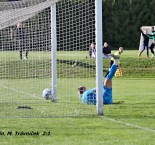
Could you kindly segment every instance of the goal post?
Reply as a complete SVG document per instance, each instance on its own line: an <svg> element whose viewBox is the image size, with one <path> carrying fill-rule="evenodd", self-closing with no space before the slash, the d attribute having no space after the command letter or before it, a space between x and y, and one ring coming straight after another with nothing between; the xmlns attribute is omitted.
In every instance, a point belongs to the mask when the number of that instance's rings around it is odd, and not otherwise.
<svg viewBox="0 0 155 145"><path fill-rule="evenodd" d="M102 62L103 64L102 59L102 48L101 50L102 46L102 0L95 0L95 12L96 26L95 24L96 28L96 91L97 105L96 103L97 110L97 114L99 115L103 115L103 90L102 92L103 88L103 67Z"/></svg>
<svg viewBox="0 0 155 145"><path fill-rule="evenodd" d="M77 116L94 114L103 115L103 84L102 47L102 0L21 0L23 1L7 2L0 3L0 77L1 81L0 86L0 93L1 97L0 102L5 105L0 106L1 111L0 117L41 117L64 116ZM84 86L88 89L96 88L97 105L87 104L83 104L81 97L78 94L78 86ZM52 91L53 101L58 103L51 103L51 100L47 100L42 97L42 91L47 88L51 88ZM96 43L96 61L94 58L90 58L88 51L91 43Z"/></svg>
<svg viewBox="0 0 155 145"><path fill-rule="evenodd" d="M53 102L57 102L57 68L56 70L57 66L56 57L57 46L57 42L56 27L56 4L53 4L51 7L51 60L52 76L52 96Z"/></svg>

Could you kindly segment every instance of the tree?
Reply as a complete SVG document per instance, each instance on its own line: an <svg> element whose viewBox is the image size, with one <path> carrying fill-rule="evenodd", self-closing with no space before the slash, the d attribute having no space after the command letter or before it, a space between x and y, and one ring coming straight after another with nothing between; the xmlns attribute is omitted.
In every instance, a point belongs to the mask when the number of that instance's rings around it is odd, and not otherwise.
<svg viewBox="0 0 155 145"><path fill-rule="evenodd" d="M144 25L148 26L150 25L154 25L154 18L155 12L153 8L153 5L155 5L155 1L153 0L141 1L143 0L104 0L103 3L103 29L104 39L105 41L109 41L111 45L117 47L121 45L127 48L133 48L137 49L137 48L139 44L140 33L139 28Z"/></svg>

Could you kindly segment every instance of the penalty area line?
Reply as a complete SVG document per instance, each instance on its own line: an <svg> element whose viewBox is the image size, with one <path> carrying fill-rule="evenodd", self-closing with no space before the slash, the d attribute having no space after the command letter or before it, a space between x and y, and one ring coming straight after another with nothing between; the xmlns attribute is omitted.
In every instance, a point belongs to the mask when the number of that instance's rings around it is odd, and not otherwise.
<svg viewBox="0 0 155 145"><path fill-rule="evenodd" d="M102 118L106 120L120 124L121 124L132 127L143 130L148 131L155 133L155 130L150 128L140 126L133 124L125 122L118 120L110 118L103 116L99 116Z"/></svg>

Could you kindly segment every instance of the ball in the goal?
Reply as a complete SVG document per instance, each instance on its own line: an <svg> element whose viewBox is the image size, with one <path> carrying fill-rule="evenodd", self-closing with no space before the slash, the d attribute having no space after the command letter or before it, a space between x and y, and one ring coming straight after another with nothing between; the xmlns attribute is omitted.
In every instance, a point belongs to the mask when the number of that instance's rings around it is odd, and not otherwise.
<svg viewBox="0 0 155 145"><path fill-rule="evenodd" d="M45 89L44 89L42 93L42 97L47 100L53 99L52 98L52 93L51 89L47 88Z"/></svg>

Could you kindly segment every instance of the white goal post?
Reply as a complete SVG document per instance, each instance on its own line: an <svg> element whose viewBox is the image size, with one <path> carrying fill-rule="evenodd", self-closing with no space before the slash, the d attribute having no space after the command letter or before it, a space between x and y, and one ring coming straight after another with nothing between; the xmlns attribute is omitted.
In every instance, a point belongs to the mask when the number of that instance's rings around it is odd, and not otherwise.
<svg viewBox="0 0 155 145"><path fill-rule="evenodd" d="M98 115L103 115L103 71L102 46L102 0L21 0L23 1L5 2L0 2L0 77L1 81L0 86L1 103L6 105L2 105L0 109L4 111L0 112L0 117L41 117L64 116L96 114L96 109ZM82 85L87 87L87 89L96 88L96 95L97 101L96 105L88 105L82 104L81 98L78 97L77 88ZM42 91L46 88L51 88L52 92L53 101L58 103L53 103L49 100L42 99ZM93 58L89 58L88 50L91 43L96 43L96 60ZM28 111L25 109L32 109L32 112Z"/></svg>
<svg viewBox="0 0 155 145"><path fill-rule="evenodd" d="M52 76L52 93L53 101L56 102L57 102L57 70L56 59L57 43L56 28L56 4L53 4L51 7L51 21L52 19L51 26L51 60Z"/></svg>
<svg viewBox="0 0 155 145"><path fill-rule="evenodd" d="M98 115L103 115L103 90L102 92L103 86L103 71L102 52L102 48L101 50L102 46L102 0L95 0L95 12L96 26L95 24L96 28L96 89L97 107L97 111Z"/></svg>

